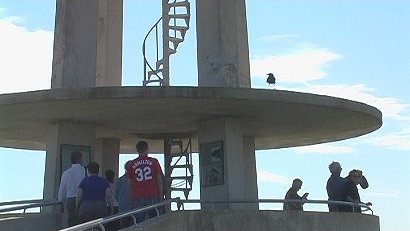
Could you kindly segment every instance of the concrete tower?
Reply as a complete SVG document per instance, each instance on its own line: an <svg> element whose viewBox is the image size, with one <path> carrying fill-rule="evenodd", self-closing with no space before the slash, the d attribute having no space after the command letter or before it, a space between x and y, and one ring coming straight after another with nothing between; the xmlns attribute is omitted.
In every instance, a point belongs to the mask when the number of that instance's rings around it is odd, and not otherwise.
<svg viewBox="0 0 410 231"><path fill-rule="evenodd" d="M112 169L118 172L118 153L135 153L135 144L137 139L147 139L153 153L164 153L164 138L170 135L188 134L193 138L192 147L194 152L198 150L200 159L201 216L233 217L239 221L248 219L254 213L261 219L252 222L256 230L264 230L265 225L273 225L287 219L299 220L307 223L325 219L336 219L334 215L293 215L291 219L282 213L276 217L278 221L271 221L271 213L257 212L259 203L237 204L229 201L242 200L258 202L255 150L262 150L316 144L346 139L366 134L378 129L382 123L382 116L379 110L363 103L327 96L276 90L251 89L245 0L196 0L197 19L198 87L121 87L121 62L123 0L57 0L56 22L51 90L0 95L0 146L47 151L44 191L44 199L55 199L66 152L74 148L82 148L88 154L86 159L100 162L103 171ZM171 230L181 216L169 221L166 226ZM217 206L208 205L208 201L225 201ZM238 212L239 216L223 213L225 209ZM192 216L199 225L208 221ZM374 218L369 218L373 226L367 230L375 230ZM187 223L185 230L193 230ZM322 230L329 230L324 225Z"/></svg>

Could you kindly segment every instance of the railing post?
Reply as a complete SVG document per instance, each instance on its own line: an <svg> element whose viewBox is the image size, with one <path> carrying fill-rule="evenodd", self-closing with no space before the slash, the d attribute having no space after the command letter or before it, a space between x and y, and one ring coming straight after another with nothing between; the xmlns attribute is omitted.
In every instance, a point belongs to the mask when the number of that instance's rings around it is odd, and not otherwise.
<svg viewBox="0 0 410 231"><path fill-rule="evenodd" d="M162 21L162 26L163 34L162 32L163 38L163 69L162 73L163 77L163 81L160 86L168 86L170 85L169 76L169 9L168 0L162 0L162 17L163 23Z"/></svg>

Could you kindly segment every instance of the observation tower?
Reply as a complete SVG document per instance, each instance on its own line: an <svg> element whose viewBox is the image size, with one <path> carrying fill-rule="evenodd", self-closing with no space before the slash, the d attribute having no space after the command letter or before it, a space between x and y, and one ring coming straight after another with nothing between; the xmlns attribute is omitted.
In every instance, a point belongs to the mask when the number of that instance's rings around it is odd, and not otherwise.
<svg viewBox="0 0 410 231"><path fill-rule="evenodd" d="M57 0L53 63L51 89L0 95L0 147L47 151L43 196L46 201L56 199L61 174L68 163L67 155L73 150L78 149L84 153L88 161L94 160L100 164L102 172L113 168L118 174L119 154L134 153L137 140L148 140L151 152L164 154L165 172L170 192L182 191L187 199L192 188L192 152L199 152L200 182L201 211L173 212L162 219L151 221L143 230L372 230L379 230L378 216L363 214L342 214L311 212L297 213L259 210L255 154L255 150L263 150L316 144L342 140L365 135L378 129L382 124L382 115L378 109L363 103L329 96L278 90L251 89L245 0L196 0L196 11L198 86L170 86L169 60L180 49L190 25L190 3L186 0L162 0L162 16L154 26L144 41L144 78L141 86L129 87L122 86L122 46L123 0L84 1L80 0ZM158 54L151 56L146 42L153 37ZM177 179L186 181L183 187L172 188L172 182ZM183 175L175 175L178 168L186 170ZM185 161L181 164L173 164L176 157ZM208 201L222 201L226 203L210 205ZM246 201L255 203L230 203L234 201Z"/></svg>

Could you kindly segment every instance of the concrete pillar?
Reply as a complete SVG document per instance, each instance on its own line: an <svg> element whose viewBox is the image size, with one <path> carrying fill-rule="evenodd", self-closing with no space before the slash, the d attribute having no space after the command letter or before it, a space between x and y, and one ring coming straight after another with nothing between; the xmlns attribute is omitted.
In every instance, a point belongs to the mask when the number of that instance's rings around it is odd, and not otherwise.
<svg viewBox="0 0 410 231"><path fill-rule="evenodd" d="M100 175L104 177L105 177L105 171L109 170L113 170L116 174L116 177L118 177L119 167L119 160L120 144L120 140L115 138L103 138L105 139L100 139L96 141L94 160L100 164Z"/></svg>
<svg viewBox="0 0 410 231"><path fill-rule="evenodd" d="M200 149L199 159L200 163L200 167L201 189L200 194L201 200L208 201L252 200L255 201L258 199L257 190L256 169L254 145L253 138L243 136L241 120L236 118L219 118L200 122L198 138ZM215 165L219 161L208 155L213 155L211 146L218 143L218 140L222 142L223 148L222 162L223 164L221 171L220 171L224 179L215 185L206 183L208 178L209 172ZM213 205L205 204L200 205L202 209L258 209L258 204L217 204Z"/></svg>
<svg viewBox="0 0 410 231"><path fill-rule="evenodd" d="M107 86L121 86L122 38L122 0L57 0L56 7L56 13L52 77L51 84L53 88L69 88L84 87Z"/></svg>
<svg viewBox="0 0 410 231"><path fill-rule="evenodd" d="M246 17L245 0L196 0L197 14L197 48L198 70L198 83L200 87L243 87L247 88L251 87L250 80L249 53Z"/></svg>
<svg viewBox="0 0 410 231"><path fill-rule="evenodd" d="M56 88L75 88L105 86L121 86L122 54L123 0L56 0L56 13L51 87ZM49 136L47 142L45 177L44 198L56 198L60 179L62 158L60 152L61 144L82 145L90 148L94 154L95 136L95 129L94 125L65 122L59 122L50 128ZM114 170L118 173L119 140L113 139L99 141L97 161L101 164L101 172L109 168Z"/></svg>
<svg viewBox="0 0 410 231"><path fill-rule="evenodd" d="M69 122L60 122L50 126L47 139L46 156L43 198L46 199L56 199L60 182L62 171L62 166L63 154L61 151L62 144L75 146L80 149L85 150L89 149L91 152L91 159L93 159L93 154L95 142L95 128L93 125ZM66 162L70 160L70 152L64 153ZM83 153L83 159L87 158Z"/></svg>
<svg viewBox="0 0 410 231"><path fill-rule="evenodd" d="M97 73L96 86L121 86L122 82L122 47L123 25L123 0L100 0L99 5L97 52Z"/></svg>
<svg viewBox="0 0 410 231"><path fill-rule="evenodd" d="M197 10L197 48L198 70L198 81L199 87L239 87L250 88L251 84L250 79L249 52L246 17L245 0L198 0L196 4ZM211 120L200 122L198 132L198 140L200 147L201 189L201 199L207 201L258 200L257 189L255 151L254 137L243 137L241 120L237 118L216 118ZM209 149L213 142L223 141L223 180L215 185L204 183L208 178L210 165L219 162L206 155L213 155ZM201 209L224 208L239 209L258 209L258 204L225 204L212 206L203 204Z"/></svg>

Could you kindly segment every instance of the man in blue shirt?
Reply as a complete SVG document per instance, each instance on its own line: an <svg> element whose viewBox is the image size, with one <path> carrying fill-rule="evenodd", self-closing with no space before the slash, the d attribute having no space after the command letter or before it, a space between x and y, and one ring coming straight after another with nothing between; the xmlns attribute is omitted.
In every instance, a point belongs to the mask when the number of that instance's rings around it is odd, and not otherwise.
<svg viewBox="0 0 410 231"><path fill-rule="evenodd" d="M87 169L89 173L89 176L82 180L78 188L76 200L76 210L78 219L80 223L82 223L113 214L113 195L108 182L105 178L98 176L99 168L99 164L95 162L91 162L87 165ZM110 211L107 211L107 201L109 205Z"/></svg>

